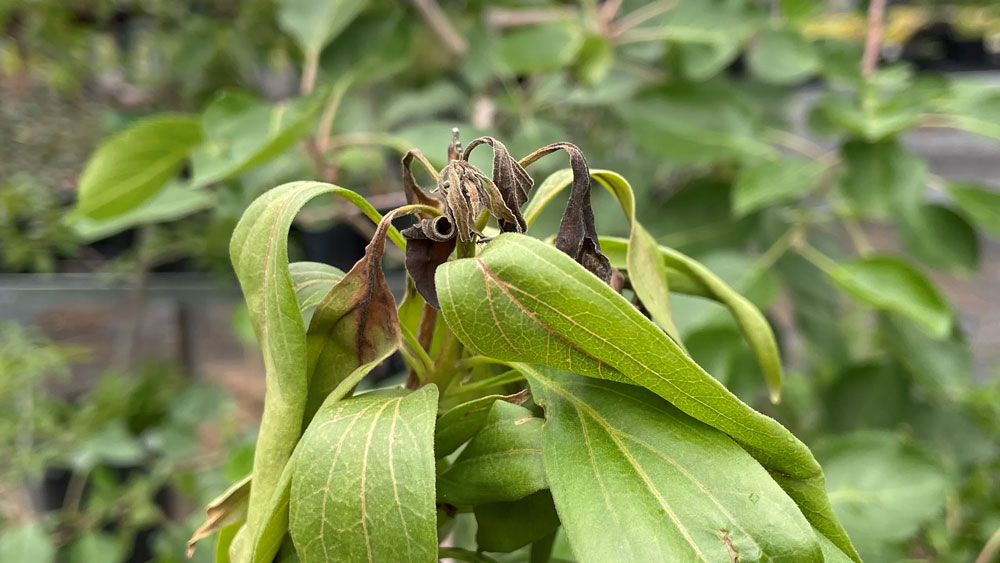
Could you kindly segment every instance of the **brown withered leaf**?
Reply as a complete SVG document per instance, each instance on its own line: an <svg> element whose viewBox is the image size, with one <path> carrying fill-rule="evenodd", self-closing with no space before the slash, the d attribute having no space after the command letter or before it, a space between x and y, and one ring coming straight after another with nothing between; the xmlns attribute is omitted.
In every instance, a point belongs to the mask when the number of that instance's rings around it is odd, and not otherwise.
<svg viewBox="0 0 1000 563"><path fill-rule="evenodd" d="M444 203L440 200L429 195L420 187L415 178L412 171L413 160L417 160L424 167L436 182L438 177L438 173L424 156L418 149L414 149L407 152L402 159L402 178L403 188L406 198L408 204L421 204L440 209L444 209Z"/></svg>
<svg viewBox="0 0 1000 563"><path fill-rule="evenodd" d="M573 144L563 142L551 144L541 148L521 159L520 164L526 167L545 156L559 150L563 150L569 153L573 179L569 200L565 209L555 243L556 248L566 253L605 282L614 285L613 279L617 273L620 282L620 276L600 249L591 200L591 179L587 162L581 150Z"/></svg>
<svg viewBox="0 0 1000 563"><path fill-rule="evenodd" d="M385 246L386 232L396 211L385 214L365 250L365 254L323 299L317 307L307 331L307 345L310 379L304 428L332 389L359 366L372 361L397 345L400 337L399 323L394 299L385 280L381 264Z"/></svg>
<svg viewBox="0 0 1000 563"><path fill-rule="evenodd" d="M493 150L494 157L493 162L492 182L498 190L505 208L513 219L497 215L501 232L525 232L526 224L520 210L527 201L529 192L533 184L533 180L519 162L512 158L504 144L492 137L484 136L471 141L462 155L462 160L467 161L472 150L482 144L489 145Z"/></svg>
<svg viewBox="0 0 1000 563"><path fill-rule="evenodd" d="M446 205L445 214L453 222L459 241L466 242L473 240L473 235L484 238L476 227L476 221L482 211L487 210L500 220L512 222L516 221L516 216L507 206L498 187L476 167L464 160L453 160L442 171L435 190L443 193Z"/></svg>
<svg viewBox="0 0 1000 563"><path fill-rule="evenodd" d="M249 475L233 485L207 505L205 522L195 531L187 543L187 557L189 558L193 556L197 542L227 527L245 521L249 502L249 493L251 485L251 478Z"/></svg>
<svg viewBox="0 0 1000 563"><path fill-rule="evenodd" d="M407 247L405 257L405 268L414 282L415 287L426 303L436 309L440 309L439 301L437 296L434 276L437 268L447 260L456 246L456 234L454 225L448 217L442 216L432 219L424 219L400 233L407 239Z"/></svg>

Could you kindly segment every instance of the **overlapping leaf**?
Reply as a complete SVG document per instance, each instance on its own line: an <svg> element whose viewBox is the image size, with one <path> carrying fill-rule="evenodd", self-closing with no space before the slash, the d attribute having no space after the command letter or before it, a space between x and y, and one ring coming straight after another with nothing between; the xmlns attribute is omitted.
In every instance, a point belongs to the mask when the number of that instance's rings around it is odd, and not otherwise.
<svg viewBox="0 0 1000 563"><path fill-rule="evenodd" d="M683 412L730 435L758 460L803 510L810 522L844 551L853 555L853 548L831 509L824 489L822 471L807 448L780 424L748 407L690 359L667 335L642 315L629 302L562 253L541 242L525 236L507 233L492 241L477 258L452 261L438 269L438 285L444 317L457 336L473 351L507 361L531 362L584 375L643 386L671 402Z"/></svg>

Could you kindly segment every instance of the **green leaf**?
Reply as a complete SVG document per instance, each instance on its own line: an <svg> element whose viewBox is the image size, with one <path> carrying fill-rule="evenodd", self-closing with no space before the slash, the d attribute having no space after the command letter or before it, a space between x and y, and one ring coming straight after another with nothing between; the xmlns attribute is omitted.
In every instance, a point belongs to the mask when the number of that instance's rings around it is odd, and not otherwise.
<svg viewBox="0 0 1000 563"><path fill-rule="evenodd" d="M137 226L174 221L211 207L216 202L216 194L207 191L191 189L180 181L168 181L165 186L135 208L105 219L96 220L82 215L73 215L68 218L69 225L83 242L94 242Z"/></svg>
<svg viewBox="0 0 1000 563"><path fill-rule="evenodd" d="M529 380L534 397L546 408L546 423L542 431L545 468L559 515L574 551L581 562L642 561L764 561L774 560L823 561L814 532L793 502L761 466L725 434L690 418L647 390L606 381L597 381L558 371L519 365ZM594 521L600 521L600 532L595 534Z"/></svg>
<svg viewBox="0 0 1000 563"><path fill-rule="evenodd" d="M885 100L875 100L870 104L865 104L854 97L831 91L823 95L810 117L810 119L871 142L886 140L914 126L921 116L924 109L924 102L919 92L904 92Z"/></svg>
<svg viewBox="0 0 1000 563"><path fill-rule="evenodd" d="M738 175L732 195L732 210L738 216L742 216L774 204L789 201L811 190L822 178L827 167L818 161L797 159L781 159L783 160L768 161L745 168Z"/></svg>
<svg viewBox="0 0 1000 563"><path fill-rule="evenodd" d="M863 555L878 560L876 555L885 544L905 540L915 533L923 523L940 517L944 509L948 481L946 471L927 454L892 433L882 432L864 432L830 439L817 445L816 452L826 471L831 502Z"/></svg>
<svg viewBox="0 0 1000 563"><path fill-rule="evenodd" d="M500 552L510 552L546 537L555 532L560 523L550 492L542 489L517 501L475 505L474 512L477 523L476 539L478 548L483 551Z"/></svg>
<svg viewBox="0 0 1000 563"><path fill-rule="evenodd" d="M455 406L440 415L436 423L435 440L435 458L441 458L451 454L481 430L486 423L491 411L494 402L511 398L514 396L494 395L487 395Z"/></svg>
<svg viewBox="0 0 1000 563"><path fill-rule="evenodd" d="M136 208L159 191L179 170L191 151L202 140L202 129L196 117L168 114L139 121L103 142L91 157L80 176L77 212L92 219L107 219Z"/></svg>
<svg viewBox="0 0 1000 563"><path fill-rule="evenodd" d="M574 65L576 74L587 84L592 85L600 83L607 75L615 60L614 45L604 36L600 34L592 34L587 37L580 48Z"/></svg>
<svg viewBox="0 0 1000 563"><path fill-rule="evenodd" d="M891 429L905 419L906 411L911 407L910 386L905 374L897 363L867 363L847 366L836 375L836 379L830 387L824 391L821 397L826 411L825 420L831 432L844 433L855 430L882 428Z"/></svg>
<svg viewBox="0 0 1000 563"><path fill-rule="evenodd" d="M30 561L34 563L52 563L55 559L56 549L52 539L46 532L40 523L32 522L14 526L6 525L0 533L0 561Z"/></svg>
<svg viewBox="0 0 1000 563"><path fill-rule="evenodd" d="M122 561L126 554L120 541L110 534L99 532L85 532L69 546L69 563L86 563ZM28 557L22 553L21 558ZM25 560L36 561L35 559L23 559Z"/></svg>
<svg viewBox="0 0 1000 563"><path fill-rule="evenodd" d="M499 41L496 47L499 58L509 71L516 74L531 74L555 70L567 66L573 62L583 42L582 29L573 21L557 21L526 27L522 27L504 35Z"/></svg>
<svg viewBox="0 0 1000 563"><path fill-rule="evenodd" d="M302 313L304 325L308 326L316 307L333 287L343 279L344 273L339 269L324 263L310 262L294 262L288 266L299 307Z"/></svg>
<svg viewBox="0 0 1000 563"><path fill-rule="evenodd" d="M392 75L408 65L412 57L412 20L405 17L403 12L395 11L390 14L366 14L359 17L324 51L320 63L320 68L332 81L358 84L376 81Z"/></svg>
<svg viewBox="0 0 1000 563"><path fill-rule="evenodd" d="M974 221L977 225L995 238L1000 239L1000 191L986 188L966 183L951 183L947 185L948 193L961 210Z"/></svg>
<svg viewBox="0 0 1000 563"><path fill-rule="evenodd" d="M800 83L818 72L820 68L820 58L812 43L796 32L786 29L764 30L756 39L749 52L747 62L752 73L763 81L775 84L788 85Z"/></svg>
<svg viewBox="0 0 1000 563"><path fill-rule="evenodd" d="M671 50L677 53L684 76L697 81L707 80L722 71L738 57L744 44L758 24L760 11L744 2L723 0L710 2L696 1L682 1L666 14L663 22L648 29L667 40L671 46Z"/></svg>
<svg viewBox="0 0 1000 563"><path fill-rule="evenodd" d="M900 259L890 256L872 256L845 263L837 263L824 266L824 270L836 284L856 299L873 307L903 316L914 322L930 335L936 338L942 338L950 332L953 320L953 311L934 285L916 269Z"/></svg>
<svg viewBox="0 0 1000 563"><path fill-rule="evenodd" d="M901 363L917 382L932 390L936 396L958 400L964 395L971 382L973 360L972 353L960 332L956 330L945 339L932 338L914 324L906 320L889 316L884 316L882 326L887 351Z"/></svg>
<svg viewBox="0 0 1000 563"><path fill-rule="evenodd" d="M897 223L901 239L907 251L927 265L947 271L975 271L978 267L980 251L976 232L964 217L947 207L934 204L921 203L899 211Z"/></svg>
<svg viewBox="0 0 1000 563"><path fill-rule="evenodd" d="M323 92L317 92L310 96L272 105L263 103L247 94L236 91L224 91L215 98L204 111L201 122L205 137L204 142L196 148L192 156L193 174L191 185L202 186L232 178L276 157L293 145L308 132L316 113L323 103Z"/></svg>
<svg viewBox="0 0 1000 563"><path fill-rule="evenodd" d="M226 528L242 524L246 519L251 481L251 475L247 475L245 478L234 484L207 505L205 521L196 529L187 543L187 554L189 558L193 556L197 542Z"/></svg>
<svg viewBox="0 0 1000 563"><path fill-rule="evenodd" d="M267 191L251 204L235 228L230 246L231 259L245 297L250 318L263 355L267 390L254 461L254 485L251 491L248 518L249 537L254 539L263 523L264 511L301 432L308 385L306 335L288 264L287 242L288 230L298 210L312 198L322 194L331 193L347 199L359 207L368 217L377 222L382 218L375 209L356 193L334 185L315 182L292 182ZM391 228L389 236L401 246L406 246L398 232Z"/></svg>
<svg viewBox="0 0 1000 563"><path fill-rule="evenodd" d="M450 261L437 269L437 284L444 318L460 340L475 352L506 361L538 363L584 375L643 386L665 398L687 414L726 433L747 449L802 508L812 524L848 553L854 550L830 509L823 486L822 471L807 448L777 422L749 408L691 360L662 330L642 315L633 305L565 254L535 239L506 232L489 243L477 258Z"/></svg>
<svg viewBox="0 0 1000 563"><path fill-rule="evenodd" d="M401 390L368 393L321 408L302 440L291 487L290 529L297 553L303 563L329 561L361 562L378 561L437 561L437 541L434 481L433 431L437 399L437 386L428 385L413 393Z"/></svg>
<svg viewBox="0 0 1000 563"><path fill-rule="evenodd" d="M146 457L146 452L137 438L130 433L123 420L115 419L110 421L94 435L80 443L73 453L73 465L79 470L86 470L99 463L108 464L115 466L127 466L136 464Z"/></svg>
<svg viewBox="0 0 1000 563"><path fill-rule="evenodd" d="M278 15L279 26L296 40L303 52L319 53L326 45L350 24L367 4L367 0L279 0Z"/></svg>
<svg viewBox="0 0 1000 563"><path fill-rule="evenodd" d="M854 211L863 217L886 218L892 217L896 205L904 203L906 198L921 193L926 173L926 165L918 158L909 153L895 140L873 143L858 141L849 141L842 146L841 153L845 169L838 186L839 190Z"/></svg>
<svg viewBox="0 0 1000 563"><path fill-rule="evenodd" d="M484 426L462 451L452 465L438 478L437 489L438 498L453 505L469 505L517 500L546 487L540 447L542 419L534 417L529 409L503 401L494 401Z"/></svg>

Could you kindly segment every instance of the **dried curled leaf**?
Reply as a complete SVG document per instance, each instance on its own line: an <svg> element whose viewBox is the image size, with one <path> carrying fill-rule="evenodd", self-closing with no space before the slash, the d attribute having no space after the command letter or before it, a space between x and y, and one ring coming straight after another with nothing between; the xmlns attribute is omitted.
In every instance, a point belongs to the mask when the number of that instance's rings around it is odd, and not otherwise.
<svg viewBox="0 0 1000 563"><path fill-rule="evenodd" d="M412 165L414 159L424 166L424 167L436 182L438 178L438 173L422 153L418 149L414 149L407 152L402 159L402 183L407 202L410 204L422 204L439 209L443 209L444 205L442 201L429 195L420 187L415 178L412 171Z"/></svg>
<svg viewBox="0 0 1000 563"><path fill-rule="evenodd" d="M435 190L444 194L446 205L445 213L455 226L459 240L465 242L473 241L473 234L485 239L476 226L476 221L482 210L487 210L500 220L516 223L517 219L513 212L508 208L497 185L476 167L464 160L452 160L442 172Z"/></svg>
<svg viewBox="0 0 1000 563"><path fill-rule="evenodd" d="M570 143L561 142L548 145L541 148L521 159L520 164L526 167L545 156L559 150L564 150L569 154L573 178L570 196L561 221L555 244L556 248L569 255L604 282L610 284L617 289L621 289L621 277L601 251L597 234L591 200L591 179L588 164L581 150L576 146Z"/></svg>
<svg viewBox="0 0 1000 563"><path fill-rule="evenodd" d="M330 391L357 367L381 356L386 350L398 346L400 331L394 298L386 282L381 265L381 259L384 252L386 233L398 209L385 215L379 224L371 241L366 247L365 254L331 290L318 305L307 332L308 357L311 374L304 428Z"/></svg>
<svg viewBox="0 0 1000 563"><path fill-rule="evenodd" d="M500 141L487 136L478 138L469 143L462 155L462 159L467 161L472 150L480 144L490 145L494 152L492 182L498 188L505 206L514 217L514 222L503 218L498 220L501 232L524 232L526 228L526 223L519 209L528 201L528 193L533 184L533 180L519 162L511 157L506 147Z"/></svg>
<svg viewBox="0 0 1000 563"><path fill-rule="evenodd" d="M456 245L456 233L453 222L447 216L440 216L432 219L425 219L401 232L408 242L405 257L405 267L424 301L436 309L440 308L436 292L434 277L437 267L447 261Z"/></svg>
<svg viewBox="0 0 1000 563"><path fill-rule="evenodd" d="M248 475L211 501L206 507L206 516L205 521L193 534L187 543L187 558L193 556L197 542L229 526L245 521L249 502L249 495L251 484L251 476Z"/></svg>

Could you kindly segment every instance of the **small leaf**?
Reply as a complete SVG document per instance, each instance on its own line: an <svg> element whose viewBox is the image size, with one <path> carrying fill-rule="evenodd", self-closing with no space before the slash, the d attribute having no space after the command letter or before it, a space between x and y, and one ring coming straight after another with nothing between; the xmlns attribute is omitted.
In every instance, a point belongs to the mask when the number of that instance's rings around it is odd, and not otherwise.
<svg viewBox="0 0 1000 563"><path fill-rule="evenodd" d="M766 82L785 85L797 84L807 79L820 70L820 58L812 44L801 35L791 30L782 29L780 30L766 30L757 37L748 54L748 64L754 75Z"/></svg>
<svg viewBox="0 0 1000 563"><path fill-rule="evenodd" d="M853 548L829 506L822 483L822 471L807 448L777 422L751 409L703 370L660 329L608 285L598 280L565 254L535 239L507 232L492 240L476 258L453 260L438 269L437 280L443 315L456 336L473 351L505 361L538 363L592 377L644 386L679 407L683 412L730 435L769 470L774 478L796 502L812 523L840 547L853 555Z"/></svg>
<svg viewBox="0 0 1000 563"><path fill-rule="evenodd" d="M808 192L817 184L824 174L826 167L817 161L796 159L782 159L750 166L742 170L737 178L732 195L733 199L732 210L739 217L773 204L789 201L800 195Z"/></svg>
<svg viewBox="0 0 1000 563"><path fill-rule="evenodd" d="M1000 239L1000 192L966 183L951 183L947 185L948 193L965 214L969 216L977 225L995 238Z"/></svg>
<svg viewBox="0 0 1000 563"><path fill-rule="evenodd" d="M817 455L826 470L830 499L863 556L879 561L877 554L884 544L902 541L914 534L922 524L940 517L944 509L948 483L946 471L926 453L906 442L898 435L886 432L864 432L829 439L816 446Z"/></svg>
<svg viewBox="0 0 1000 563"><path fill-rule="evenodd" d="M193 557L196 543L202 539L210 536L226 527L237 525L245 521L249 500L249 494L252 476L248 475L211 501L206 507L206 520L195 531L187 544L187 558Z"/></svg>
<svg viewBox="0 0 1000 563"><path fill-rule="evenodd" d="M157 193L166 183L176 175L192 150L202 140L202 128L194 117L168 114L139 121L103 142L91 157L80 176L77 209L79 213L93 219L107 219L134 209Z"/></svg>
<svg viewBox="0 0 1000 563"><path fill-rule="evenodd" d="M510 552L542 539L556 531L560 523L550 492L542 489L517 501L476 505L473 510L477 521L476 541L479 550L494 552Z"/></svg>
<svg viewBox="0 0 1000 563"><path fill-rule="evenodd" d="M400 390L369 393L332 404L320 410L300 444L300 452L292 482L289 511L291 536L302 563L330 561L358 562L385 561L435 562L438 554L434 492L433 428L437 399L437 387L429 384L414 393Z"/></svg>
<svg viewBox="0 0 1000 563"><path fill-rule="evenodd" d="M278 15L278 22L281 28L295 39L303 52L319 53L329 42L348 26L367 4L367 0L279 0Z"/></svg>
<svg viewBox="0 0 1000 563"><path fill-rule="evenodd" d="M504 400L518 404L518 400L524 400L518 394L513 395L488 395L457 405L440 415L437 421L435 435L435 458L442 458L451 454L480 431L486 423L494 402Z"/></svg>
<svg viewBox="0 0 1000 563"><path fill-rule="evenodd" d="M832 266L826 272L836 284L857 299L873 307L901 315L913 321L930 335L936 338L942 338L950 332L953 320L953 311L932 283L918 271L902 260L889 256L874 256Z"/></svg>
<svg viewBox="0 0 1000 563"><path fill-rule="evenodd" d="M470 505L517 500L546 487L540 447L542 420L533 416L526 408L503 401L494 401L484 425L449 468L438 479L437 490L438 498L453 505Z"/></svg>
<svg viewBox="0 0 1000 563"><path fill-rule="evenodd" d="M42 525L36 521L19 525L6 525L0 533L0 561L29 561L33 563L50 563L55 561L56 549L52 539L46 532Z"/></svg>
<svg viewBox="0 0 1000 563"><path fill-rule="evenodd" d="M607 381L597 381L564 372L519 364L531 384L532 393L547 411L542 433L545 467L558 512L574 551L582 562L633 561L756 561L772 560L823 561L813 530L793 502L758 463L726 435L687 416L646 390ZM600 521L600 532L595 534L594 521Z"/></svg>

